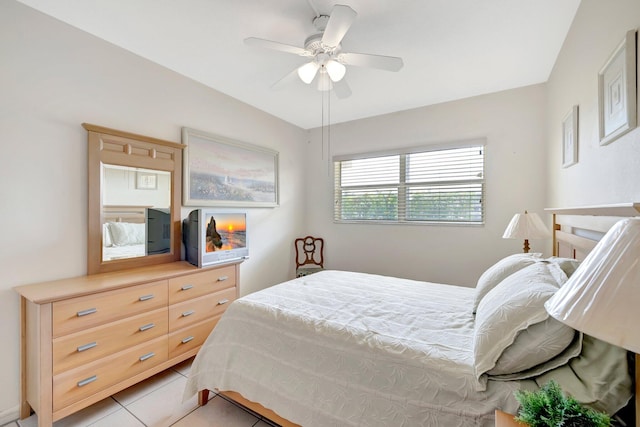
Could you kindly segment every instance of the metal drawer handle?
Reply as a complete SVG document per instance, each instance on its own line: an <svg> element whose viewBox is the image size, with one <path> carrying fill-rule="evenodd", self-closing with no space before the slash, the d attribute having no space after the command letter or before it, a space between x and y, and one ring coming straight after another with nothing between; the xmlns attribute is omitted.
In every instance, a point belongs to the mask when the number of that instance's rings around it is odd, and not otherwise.
<svg viewBox="0 0 640 427"><path fill-rule="evenodd" d="M191 315L195 313L195 311L194 310L190 310L182 313L182 317L186 317Z"/></svg>
<svg viewBox="0 0 640 427"><path fill-rule="evenodd" d="M151 329L156 326L155 325L154 323L150 323L145 325L144 325L139 328L139 331L143 332L144 331Z"/></svg>
<svg viewBox="0 0 640 427"><path fill-rule="evenodd" d="M93 376L87 378L83 380L78 382L77 385L78 387L82 387L93 382L97 380L97 375L93 375Z"/></svg>
<svg viewBox="0 0 640 427"><path fill-rule="evenodd" d="M147 294L149 295L144 295L139 297L139 301L145 301L150 300L154 298L154 294Z"/></svg>
<svg viewBox="0 0 640 427"><path fill-rule="evenodd" d="M97 346L97 342L92 342L81 346L77 347L77 352L82 352L88 350Z"/></svg>
<svg viewBox="0 0 640 427"><path fill-rule="evenodd" d="M189 337L184 338L181 342L184 344L188 343L189 342L195 338L193 336L189 336Z"/></svg>
<svg viewBox="0 0 640 427"><path fill-rule="evenodd" d="M228 280L229 277L227 276L221 276L219 277L218 277L217 281L224 281Z"/></svg>
<svg viewBox="0 0 640 427"><path fill-rule="evenodd" d="M185 285L181 287L181 290L184 291L188 290L193 288L193 285L188 284L190 285Z"/></svg>
<svg viewBox="0 0 640 427"><path fill-rule="evenodd" d="M77 312L77 317L80 317L92 314L97 312L97 308L92 308L88 309Z"/></svg>
<svg viewBox="0 0 640 427"><path fill-rule="evenodd" d="M155 354L154 352L150 352L140 357L139 360L142 362L147 360L155 356Z"/></svg>
<svg viewBox="0 0 640 427"><path fill-rule="evenodd" d="M229 302L229 300L227 299L223 299L218 301L218 305L223 305Z"/></svg>

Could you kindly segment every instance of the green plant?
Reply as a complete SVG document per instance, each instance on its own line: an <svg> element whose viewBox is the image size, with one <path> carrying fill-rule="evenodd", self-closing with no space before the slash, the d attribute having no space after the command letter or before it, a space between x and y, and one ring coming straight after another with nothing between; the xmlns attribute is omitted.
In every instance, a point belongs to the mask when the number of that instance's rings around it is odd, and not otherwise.
<svg viewBox="0 0 640 427"><path fill-rule="evenodd" d="M611 427L611 421L608 415L583 406L572 397L564 394L560 386L552 380L536 391L515 391L515 397L521 406L516 420L526 423L532 427Z"/></svg>

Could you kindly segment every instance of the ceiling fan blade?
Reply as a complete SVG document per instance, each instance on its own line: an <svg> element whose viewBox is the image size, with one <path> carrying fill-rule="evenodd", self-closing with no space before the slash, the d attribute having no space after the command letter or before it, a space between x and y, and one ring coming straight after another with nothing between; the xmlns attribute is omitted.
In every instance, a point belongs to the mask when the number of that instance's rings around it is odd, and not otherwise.
<svg viewBox="0 0 640 427"><path fill-rule="evenodd" d="M322 37L322 43L327 46L334 47L338 46L358 14L353 9L345 5L334 5Z"/></svg>
<svg viewBox="0 0 640 427"><path fill-rule="evenodd" d="M341 53L338 57L339 60L345 64L350 65L380 69L390 71L399 71L403 66L403 62L402 58L396 57L378 55L354 53Z"/></svg>
<svg viewBox="0 0 640 427"><path fill-rule="evenodd" d="M344 78L337 82L333 82L333 90L337 97L340 99L348 98L352 93L352 92L349 86L346 81Z"/></svg>
<svg viewBox="0 0 640 427"><path fill-rule="evenodd" d="M312 56L312 53L303 48L263 39L252 37L250 37L243 40L246 45L270 49L298 55L303 56Z"/></svg>
<svg viewBox="0 0 640 427"><path fill-rule="evenodd" d="M292 84L295 80L299 79L298 76L298 68L296 68L282 78L271 85L271 89L276 90L278 90L282 89L290 84Z"/></svg>

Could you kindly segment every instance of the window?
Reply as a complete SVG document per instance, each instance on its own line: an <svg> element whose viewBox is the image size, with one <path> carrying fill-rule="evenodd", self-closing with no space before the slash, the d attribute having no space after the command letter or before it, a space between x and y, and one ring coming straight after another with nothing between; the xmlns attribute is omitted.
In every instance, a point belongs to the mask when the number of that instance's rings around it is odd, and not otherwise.
<svg viewBox="0 0 640 427"><path fill-rule="evenodd" d="M381 154L366 154L354 156L340 156L334 158L335 196L334 219L340 222L377 222L410 223L422 222L437 223L461 223L480 224L484 222L484 141L475 141L446 148L427 147Z"/></svg>

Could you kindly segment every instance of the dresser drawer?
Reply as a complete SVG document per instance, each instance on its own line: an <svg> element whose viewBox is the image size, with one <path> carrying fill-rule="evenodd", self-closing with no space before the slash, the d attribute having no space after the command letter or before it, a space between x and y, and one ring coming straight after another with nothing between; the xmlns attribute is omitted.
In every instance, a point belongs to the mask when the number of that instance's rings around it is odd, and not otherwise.
<svg viewBox="0 0 640 427"><path fill-rule="evenodd" d="M159 308L167 305L168 298L167 291L167 279L156 282L133 286L128 288L94 294L53 303L53 336L58 337L65 334L82 330L125 317Z"/></svg>
<svg viewBox="0 0 640 427"><path fill-rule="evenodd" d="M222 315L219 315L211 319L205 321L169 334L169 358L172 358L202 345L218 322Z"/></svg>
<svg viewBox="0 0 640 427"><path fill-rule="evenodd" d="M214 293L173 305L169 307L169 331L171 332L207 319L207 318L222 314L229 304L236 299L236 287Z"/></svg>
<svg viewBox="0 0 640 427"><path fill-rule="evenodd" d="M105 356L129 348L168 333L168 309L165 307L145 313L78 332L60 337L53 340L53 373L57 374L66 370L77 367Z"/></svg>
<svg viewBox="0 0 640 427"><path fill-rule="evenodd" d="M101 390L153 367L168 360L167 341L167 335L144 344L139 345L129 350L123 351L69 371L53 376L53 408L54 412Z"/></svg>
<svg viewBox="0 0 640 427"><path fill-rule="evenodd" d="M169 304L172 304L201 296L210 293L236 286L236 269L234 265L208 270L175 278L169 280Z"/></svg>

